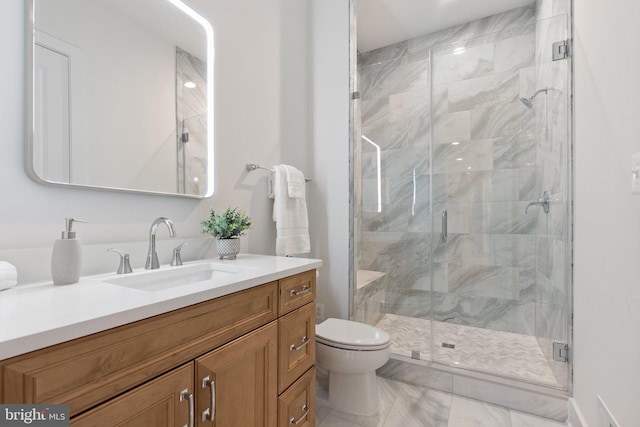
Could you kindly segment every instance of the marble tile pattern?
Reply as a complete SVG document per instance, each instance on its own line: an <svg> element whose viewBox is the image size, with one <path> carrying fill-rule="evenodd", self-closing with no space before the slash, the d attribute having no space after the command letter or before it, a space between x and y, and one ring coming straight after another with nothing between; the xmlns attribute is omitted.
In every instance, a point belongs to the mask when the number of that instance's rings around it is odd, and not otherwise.
<svg viewBox="0 0 640 427"><path fill-rule="evenodd" d="M420 359L435 361L446 365L468 369L555 386L562 385L558 383L535 336L525 335L415 318L387 314L375 325L391 335L391 350L393 354L412 357L412 352L419 351ZM443 347L443 343L455 345L453 349Z"/></svg>
<svg viewBox="0 0 640 427"><path fill-rule="evenodd" d="M178 175L177 180L178 192L183 192L187 194L204 195L206 191L208 168L207 161L208 157L207 136L208 132L207 125L207 101L206 96L207 90L206 63L183 49L176 47L176 110L178 126L178 134L189 133L189 141L185 143L179 143L177 155L178 163ZM184 82L191 81L196 84L196 88L185 88Z"/></svg>
<svg viewBox="0 0 640 427"><path fill-rule="evenodd" d="M328 404L325 381L319 376L316 388L316 426L321 427L462 427L478 426L499 427L555 427L566 426L566 424L499 406L424 387L410 385L380 377L378 379L380 406L378 413L370 417L358 416L331 409Z"/></svg>
<svg viewBox="0 0 640 427"><path fill-rule="evenodd" d="M530 373L518 374L516 369L526 363L514 360L505 372L503 360L494 360L501 373L549 384L566 384L566 367L546 362L548 337L563 338L561 331L566 331L566 308L556 303L565 299L566 243L567 181L567 64L554 63L548 58L551 39L561 38L565 0L540 0L534 4L358 55L360 131L380 147L381 171L377 167L377 152L366 144L356 145L353 162L357 166L357 200L361 201L354 246L358 248L357 269L384 272L385 276L372 286L356 291L354 319L372 324L385 321L387 313L456 324L458 338L468 326L527 336L526 345L537 348ZM542 189L549 189L558 205L546 216L536 207L524 214L528 201L541 197ZM534 99L546 108L525 108L519 98L531 96L541 85L558 88ZM448 242L440 242L441 211L448 211ZM411 338L411 345L429 351L430 343L424 336ZM485 368L484 356L478 359L477 369ZM378 183L382 189L380 201L377 194ZM544 339L545 354L539 349ZM558 255L560 261L546 261ZM524 361L530 354L521 351Z"/></svg>

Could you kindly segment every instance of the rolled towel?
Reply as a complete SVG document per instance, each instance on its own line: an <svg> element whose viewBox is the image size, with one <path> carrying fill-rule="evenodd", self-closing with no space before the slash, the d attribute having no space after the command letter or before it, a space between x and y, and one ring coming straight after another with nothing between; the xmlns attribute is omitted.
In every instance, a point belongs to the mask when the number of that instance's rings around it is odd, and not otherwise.
<svg viewBox="0 0 640 427"><path fill-rule="evenodd" d="M17 284L17 271L16 267L9 263L4 261L0 261L0 290L11 288Z"/></svg>

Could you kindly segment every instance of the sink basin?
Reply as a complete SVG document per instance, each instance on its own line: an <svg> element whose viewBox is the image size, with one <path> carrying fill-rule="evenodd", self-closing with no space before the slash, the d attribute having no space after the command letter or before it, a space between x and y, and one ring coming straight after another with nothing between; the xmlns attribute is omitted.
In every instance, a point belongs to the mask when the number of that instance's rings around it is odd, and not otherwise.
<svg viewBox="0 0 640 427"><path fill-rule="evenodd" d="M231 268L217 266L211 263L195 265L186 265L178 267L167 267L163 269L143 271L121 276L114 278L103 280L106 283L125 287L150 292L155 292L193 284L201 282L210 282L219 279L227 279L239 273Z"/></svg>

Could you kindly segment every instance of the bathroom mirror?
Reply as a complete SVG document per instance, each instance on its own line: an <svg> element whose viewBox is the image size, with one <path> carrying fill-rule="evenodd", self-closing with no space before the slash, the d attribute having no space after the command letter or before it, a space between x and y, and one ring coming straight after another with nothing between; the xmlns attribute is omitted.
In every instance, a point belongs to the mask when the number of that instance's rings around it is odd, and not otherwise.
<svg viewBox="0 0 640 427"><path fill-rule="evenodd" d="M41 183L198 198L210 197L213 191L213 30L208 21L178 0L30 0L28 55L29 80L28 91L29 111L28 115L26 169L32 178Z"/></svg>

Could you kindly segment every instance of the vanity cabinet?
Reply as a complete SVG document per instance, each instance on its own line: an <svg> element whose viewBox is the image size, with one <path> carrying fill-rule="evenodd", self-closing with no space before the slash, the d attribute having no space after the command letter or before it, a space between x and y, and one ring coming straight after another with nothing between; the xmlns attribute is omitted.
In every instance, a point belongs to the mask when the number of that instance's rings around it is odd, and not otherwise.
<svg viewBox="0 0 640 427"><path fill-rule="evenodd" d="M69 404L72 426L172 426L263 427L288 426L292 416L301 425L313 426L315 422L314 400L315 374L315 269L198 304L9 359L0 362L0 403L48 403ZM282 300L286 300L286 310L281 310Z"/></svg>
<svg viewBox="0 0 640 427"><path fill-rule="evenodd" d="M71 419L71 425L78 427L105 426L139 427L143 426L168 427L187 425L190 416L189 395L193 396L194 388L193 364L189 363L142 385L91 410Z"/></svg>
<svg viewBox="0 0 640 427"><path fill-rule="evenodd" d="M277 422L277 322L273 322L259 330L238 339L197 359L196 366L197 425L239 427L246 426L275 427Z"/></svg>

